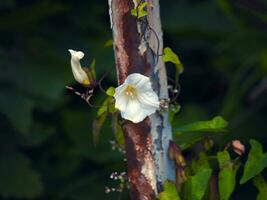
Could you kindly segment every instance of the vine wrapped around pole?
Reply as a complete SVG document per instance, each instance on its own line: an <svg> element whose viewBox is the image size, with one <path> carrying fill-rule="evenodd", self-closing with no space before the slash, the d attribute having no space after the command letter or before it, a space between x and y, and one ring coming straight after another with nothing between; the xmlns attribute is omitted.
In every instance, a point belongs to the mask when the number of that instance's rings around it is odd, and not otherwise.
<svg viewBox="0 0 267 200"><path fill-rule="evenodd" d="M168 99L167 79L164 62L162 60L162 53L163 43L158 0L148 0L144 1L128 0L109 0L109 10L111 22L111 26L113 33L113 44L115 56L118 79L118 83L122 84L129 74L138 73L148 76L152 82L154 91L156 91L163 105L168 105ZM174 164L168 157L168 152L169 142L172 138L171 126L169 122L167 108L161 112L158 112L148 117L143 121L139 123L133 123L126 120L123 126L124 133L128 176L131 188L131 198L135 200L146 200L155 199L156 195L163 190L162 186L165 180L175 180L175 175ZM139 18L139 16L133 16L132 11L133 9L137 10L139 4L146 5L145 10L147 14Z"/></svg>

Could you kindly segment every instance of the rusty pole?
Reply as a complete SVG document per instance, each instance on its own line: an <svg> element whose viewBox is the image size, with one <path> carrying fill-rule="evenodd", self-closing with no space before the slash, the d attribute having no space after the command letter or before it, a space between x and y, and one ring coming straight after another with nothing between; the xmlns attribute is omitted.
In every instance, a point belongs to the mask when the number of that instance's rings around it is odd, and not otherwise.
<svg viewBox="0 0 267 200"><path fill-rule="evenodd" d="M111 24L113 35L113 46L115 55L116 67L118 78L118 83L122 84L128 75L132 73L140 73L151 78L154 90L158 93L160 99L168 99L167 80L165 66L161 58L163 43L158 0L146 0L147 4L146 8L148 15L140 19L131 15L131 10L139 5L137 0L109 0L109 9ZM155 199L157 194L162 191L162 185L166 179L174 180L175 175L174 170L174 165L167 155L169 142L172 138L171 129L168 118L168 111L161 113L158 112L148 117L142 122L135 124L126 120L123 126L126 152L128 176L131 188L131 199L136 200L148 200Z"/></svg>

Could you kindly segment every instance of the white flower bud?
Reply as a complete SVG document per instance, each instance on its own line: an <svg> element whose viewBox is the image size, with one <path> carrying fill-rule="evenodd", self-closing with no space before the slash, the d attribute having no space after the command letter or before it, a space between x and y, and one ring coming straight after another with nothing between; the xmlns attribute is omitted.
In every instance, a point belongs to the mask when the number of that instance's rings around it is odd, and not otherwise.
<svg viewBox="0 0 267 200"><path fill-rule="evenodd" d="M71 64L72 72L76 81L81 84L85 86L89 86L90 85L90 81L88 76L87 74L81 66L80 61L84 56L84 53L81 51L76 51L71 49L67 50L70 52L71 56Z"/></svg>

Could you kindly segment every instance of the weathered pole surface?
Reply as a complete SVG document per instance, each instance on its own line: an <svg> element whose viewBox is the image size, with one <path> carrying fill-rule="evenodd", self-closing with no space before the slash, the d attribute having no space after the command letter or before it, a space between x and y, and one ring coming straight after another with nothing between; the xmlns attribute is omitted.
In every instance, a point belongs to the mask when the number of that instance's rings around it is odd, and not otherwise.
<svg viewBox="0 0 267 200"><path fill-rule="evenodd" d="M148 15L139 19L131 15L131 10L138 6L137 0L109 0L109 9L111 22L111 26L113 33L113 44L115 56L118 79L118 83L122 84L128 75L132 73L139 73L151 77L153 88L158 94L161 100L168 99L167 79L164 62L162 60L162 53L163 45L159 6L158 0L146 0L147 4L146 8ZM162 190L162 186L165 180L175 180L174 164L168 157L168 150L169 142L172 138L172 134L167 111L165 112L158 112L148 117L142 122L136 124L126 120L123 126L124 133L128 176L131 188L131 199L136 200L146 200L155 199L156 195Z"/></svg>

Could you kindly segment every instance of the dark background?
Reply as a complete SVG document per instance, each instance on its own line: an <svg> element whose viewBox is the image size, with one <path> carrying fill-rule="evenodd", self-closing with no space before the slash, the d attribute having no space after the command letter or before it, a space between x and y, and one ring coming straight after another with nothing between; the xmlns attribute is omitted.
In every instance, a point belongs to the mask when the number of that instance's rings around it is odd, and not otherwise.
<svg viewBox="0 0 267 200"><path fill-rule="evenodd" d="M88 1L60 0L0 0L0 7L0 195L1 199L68 199L72 200L93 199L119 199L120 194L104 194L105 186L117 187L117 182L110 180L109 176L113 171L125 172L125 163L121 154L116 151L112 151L109 142L113 137L109 122L101 132L99 144L95 146L92 139L92 122L96 115L96 109L88 107L85 102L65 89L65 85L76 85L71 74L69 48L85 51L83 64L88 65L95 57L98 77L111 70L102 87L116 86L116 80L112 47L104 47L105 42L112 38L109 21L107 1L93 0ZM183 124L197 120L207 120L219 114L229 121L229 132L219 138L215 144L221 149L230 139L239 139L247 146L249 138L255 138L266 146L267 122L267 6L266 0L237 0L233 1L223 0L208 1L192 0L161 0L161 12L165 46L170 46L179 56L185 67L180 82L182 88L178 101L182 107L174 122L174 127ZM232 199L255 199L256 189L250 184L246 184L235 191ZM99 106L105 96L96 90L93 102ZM173 74L173 66L167 65L169 74ZM127 199L127 190L123 196Z"/></svg>

